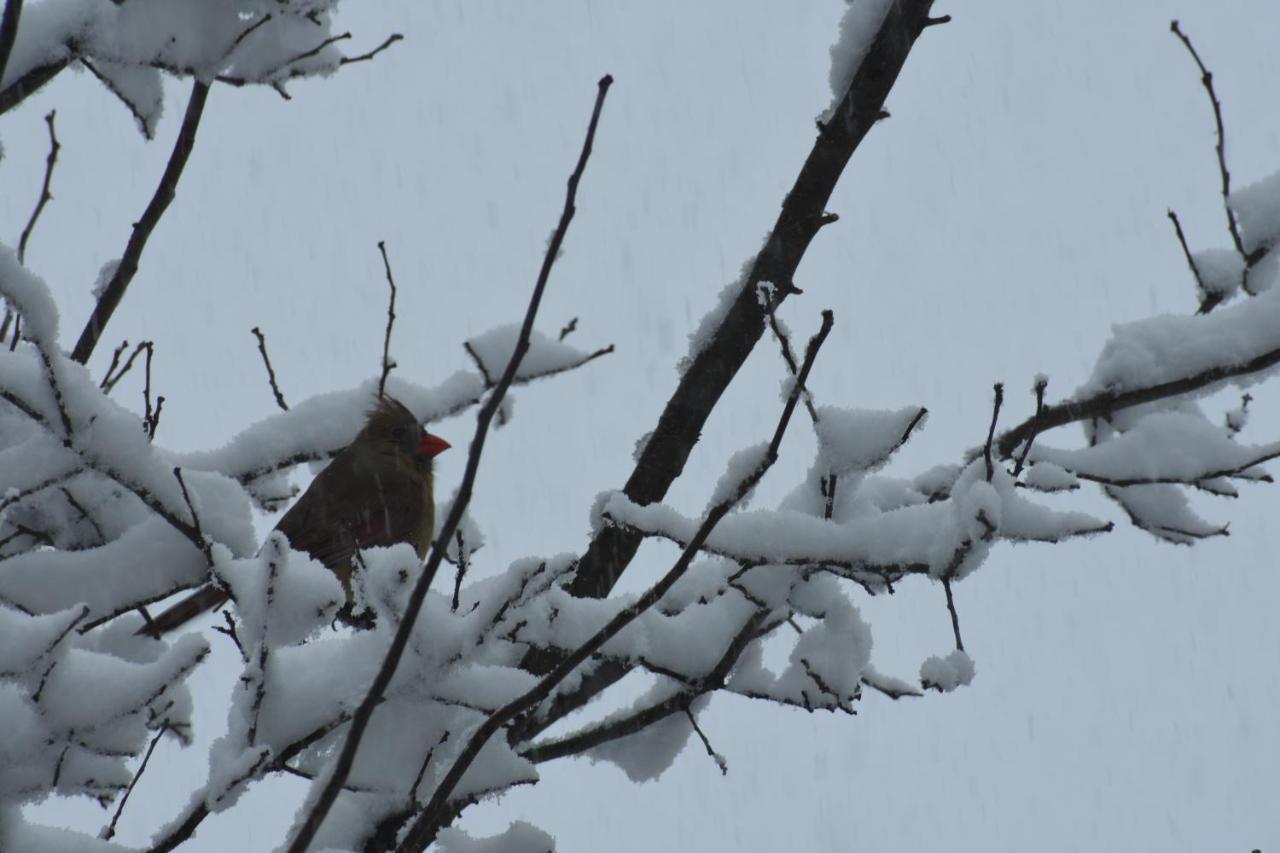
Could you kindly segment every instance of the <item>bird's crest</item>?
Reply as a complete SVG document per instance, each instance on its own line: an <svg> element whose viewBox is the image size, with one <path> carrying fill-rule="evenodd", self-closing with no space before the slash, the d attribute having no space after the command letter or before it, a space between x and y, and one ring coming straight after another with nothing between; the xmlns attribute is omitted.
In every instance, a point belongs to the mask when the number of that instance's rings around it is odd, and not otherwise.
<svg viewBox="0 0 1280 853"><path fill-rule="evenodd" d="M377 400L367 414L366 423L357 440L385 439L391 436L397 428L420 429L420 424L415 415L402 403L391 396L383 396Z"/></svg>

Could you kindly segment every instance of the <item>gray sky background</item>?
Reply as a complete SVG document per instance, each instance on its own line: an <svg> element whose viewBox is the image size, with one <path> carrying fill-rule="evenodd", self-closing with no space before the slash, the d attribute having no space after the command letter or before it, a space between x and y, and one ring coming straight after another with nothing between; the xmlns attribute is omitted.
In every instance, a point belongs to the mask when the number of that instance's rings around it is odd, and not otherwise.
<svg viewBox="0 0 1280 853"><path fill-rule="evenodd" d="M404 374L428 385L465 366L464 338L521 316L602 73L616 75L573 225L540 316L547 332L578 316L577 346L617 343L618 354L516 394L514 421L489 441L472 511L488 537L478 571L496 571L518 556L581 550L594 495L625 481L635 440L654 426L692 327L761 241L813 140L813 118L829 103L828 54L844 4L836 0L607 3L575 0L527 4L461 1L344 5L336 28L353 31L352 54L399 30L407 39L373 62L346 67L331 80L294 85L289 103L269 91L214 87L190 166L93 363L98 374L120 338L156 340L155 386L167 399L157 441L178 450L214 446L275 409L249 328L260 324L288 400L350 386L377 372L386 304L377 240L386 240L401 291L393 352ZM1280 846L1280 736L1271 720L1279 704L1275 488L1254 487L1237 502L1195 500L1209 518L1231 522L1231 536L1180 549L1127 530L1119 510L1092 495L1061 499L1118 521L1113 535L1067 546L1002 547L956 590L967 648L978 666L972 687L900 703L869 695L856 718L811 715L727 698L715 699L702 725L730 767L725 778L694 741L661 781L636 787L615 767L570 760L544 765L542 784L468 811L462 827L484 833L527 818L557 836L562 851L731 850L1245 850ZM928 406L931 420L890 470L907 475L959 457L985 435L992 382L1008 383L1007 424L1030 413L1033 376L1046 372L1054 400L1083 383L1112 323L1194 310L1196 295L1164 210L1177 209L1194 248L1226 247L1211 114L1192 61L1167 28L1177 16L1216 75L1236 187L1280 170L1280 120L1275 111L1280 11L1272 2L1001 3L938 4L956 20L923 35L887 103L893 118L877 126L854 157L830 205L842 218L814 241L783 314L800 338L829 306L838 322L810 383L821 403L861 407ZM54 288L69 348L91 308L89 289L101 264L118 256L168 157L190 84L172 83L156 142L144 144L126 111L88 74L67 74L1 122L0 231L15 243L38 192L47 145L42 115L55 107L62 148L51 202L28 249L28 262ZM766 338L731 387L668 499L685 510L701 509L729 453L771 432L784 365ZM873 627L877 668L912 679L922 659L951 648L942 589L915 578L890 599L853 598ZM269 850L279 842L302 783L262 784L224 819L210 819L191 850ZM122 840L139 842L204 780L203 752L164 745L122 823ZM814 442L798 419L755 505L775 504L808 468ZM225 655L197 677L198 724L219 730L234 669ZM458 448L437 465L438 495L459 480L471 414L437 426ZM1248 438L1260 442L1280 434L1275 385L1261 388ZM675 549L648 543L622 585L638 589L668 565ZM97 806L52 804L37 813L98 826ZM115 393L141 408L137 373ZM1064 428L1046 441L1076 444L1079 431Z"/></svg>

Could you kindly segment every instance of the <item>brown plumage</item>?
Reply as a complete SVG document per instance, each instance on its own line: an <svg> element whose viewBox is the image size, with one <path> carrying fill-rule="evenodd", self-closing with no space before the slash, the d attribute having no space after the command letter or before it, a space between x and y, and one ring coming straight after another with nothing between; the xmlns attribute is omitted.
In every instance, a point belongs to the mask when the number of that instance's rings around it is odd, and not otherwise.
<svg viewBox="0 0 1280 853"><path fill-rule="evenodd" d="M413 544L420 558L425 557L433 532L432 458L450 446L444 440L425 431L409 409L393 398L383 397L369 413L365 426L349 446L340 452L281 519L275 529L285 534L294 550L304 551L333 571L350 594L351 559L357 547L383 546L404 542ZM228 596L215 586L208 585L164 611L138 633L163 634L226 602Z"/></svg>

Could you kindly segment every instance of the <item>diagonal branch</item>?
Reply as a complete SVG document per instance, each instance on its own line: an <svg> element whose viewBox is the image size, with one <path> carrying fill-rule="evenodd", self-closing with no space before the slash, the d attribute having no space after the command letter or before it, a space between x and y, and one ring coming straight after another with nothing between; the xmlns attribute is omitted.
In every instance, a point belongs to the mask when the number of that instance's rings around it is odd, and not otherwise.
<svg viewBox="0 0 1280 853"><path fill-rule="evenodd" d="M527 349L535 317L549 276L575 212L576 192L591 151L604 100L613 81L611 76L606 75L599 81L596 99L578 162L568 181L565 203L558 225L550 240L524 320L519 339L503 374L477 418L476 431L471 443L466 470L449 513L427 561L415 584L393 641L365 697L356 711L333 770L288 848L289 853L305 853L350 773L356 753L374 711L397 668L437 570L469 501L488 429Z"/></svg>
<svg viewBox="0 0 1280 853"><path fill-rule="evenodd" d="M1180 39L1196 63L1201 73L1201 81L1210 100L1215 120L1217 138L1216 151L1221 181L1221 190L1225 214L1229 231L1236 251L1244 263L1242 273L1242 288L1249 293L1248 271L1265 252L1252 256L1245 250L1235 217L1230 205L1230 178L1225 155L1225 132L1221 106L1213 85L1213 76L1204 63L1187 35L1183 33L1177 20L1172 20L1170 30Z"/></svg>
<svg viewBox="0 0 1280 853"><path fill-rule="evenodd" d="M682 469L714 406L759 339L765 325L765 308L759 304L757 288L761 282L790 282L814 235L828 220L823 210L850 156L880 116L886 98L916 40L925 27L932 0L901 0L892 4L861 65L835 111L837 118L823 127L784 204L765 245L754 262L738 296L705 349L698 353L682 376L623 490L630 500L644 505L662 499ZM607 595L633 558L641 539L628 531L610 527L597 532L579 563L577 575L570 588L575 595L598 597ZM785 299L785 288L778 288L777 300Z"/></svg>
<svg viewBox="0 0 1280 853"><path fill-rule="evenodd" d="M12 49L15 43L23 4L22 0L6 0L2 18L0 18L0 81L3 80Z"/></svg>
<svg viewBox="0 0 1280 853"><path fill-rule="evenodd" d="M753 489L777 460L779 447L817 354L833 325L832 311L823 311L823 325L809 342L804 364L789 395L767 450L756 466L722 499L711 508L677 561L659 581L631 605L618 613L589 639L561 661L533 687L489 716L471 736L466 745L437 787L424 811L412 825L400 850L424 851L451 815L450 799L456 786L488 740L501 728L548 697L563 680L642 614L659 601L684 574L719 521Z"/></svg>
<svg viewBox="0 0 1280 853"><path fill-rule="evenodd" d="M140 258L149 238L175 196L177 185L191 153L209 90L209 84L197 80L193 86L179 134L172 153L155 192L141 218L134 226L123 256L101 296L79 338L72 354L72 360L86 365L104 329L137 271Z"/></svg>
<svg viewBox="0 0 1280 853"><path fill-rule="evenodd" d="M20 237L17 255L20 264L25 264L26 247L36 224L45 206L53 197L50 191L50 184L52 175L61 146L56 135L54 122L57 110L51 110L45 117L50 139L50 149L46 161L46 168L40 197Z"/></svg>
<svg viewBox="0 0 1280 853"><path fill-rule="evenodd" d="M1074 422L1106 417L1123 409L1196 391L1224 380L1256 373L1280 363L1280 347L1260 354L1249 360L1238 364L1213 367L1191 375L1155 385L1123 392L1105 391L1083 400L1068 400L1056 405L1046 407L1040 412L1000 435L994 443L1002 459L1009 458L1020 443L1039 433Z"/></svg>

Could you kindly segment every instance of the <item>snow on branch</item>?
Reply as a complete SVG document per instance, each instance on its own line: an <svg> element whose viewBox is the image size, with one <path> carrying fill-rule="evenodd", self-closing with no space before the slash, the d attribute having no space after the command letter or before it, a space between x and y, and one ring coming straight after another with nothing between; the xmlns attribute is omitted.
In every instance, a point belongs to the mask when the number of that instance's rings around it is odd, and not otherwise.
<svg viewBox="0 0 1280 853"><path fill-rule="evenodd" d="M343 56L336 44L351 39L351 33L333 34L331 27L333 1L272 3L269 10L250 0L213 4L197 0L175 0L160 4L106 4L84 0L32 4L6 3L5 36L12 16L16 38L7 63L0 70L0 113L16 105L70 64L82 63L128 108L145 136L151 138L163 106L161 73L194 78L205 86L215 81L235 86L268 85L287 98L286 83L292 79L332 74L344 65L368 60L401 38L395 33L371 51L355 56Z"/></svg>

